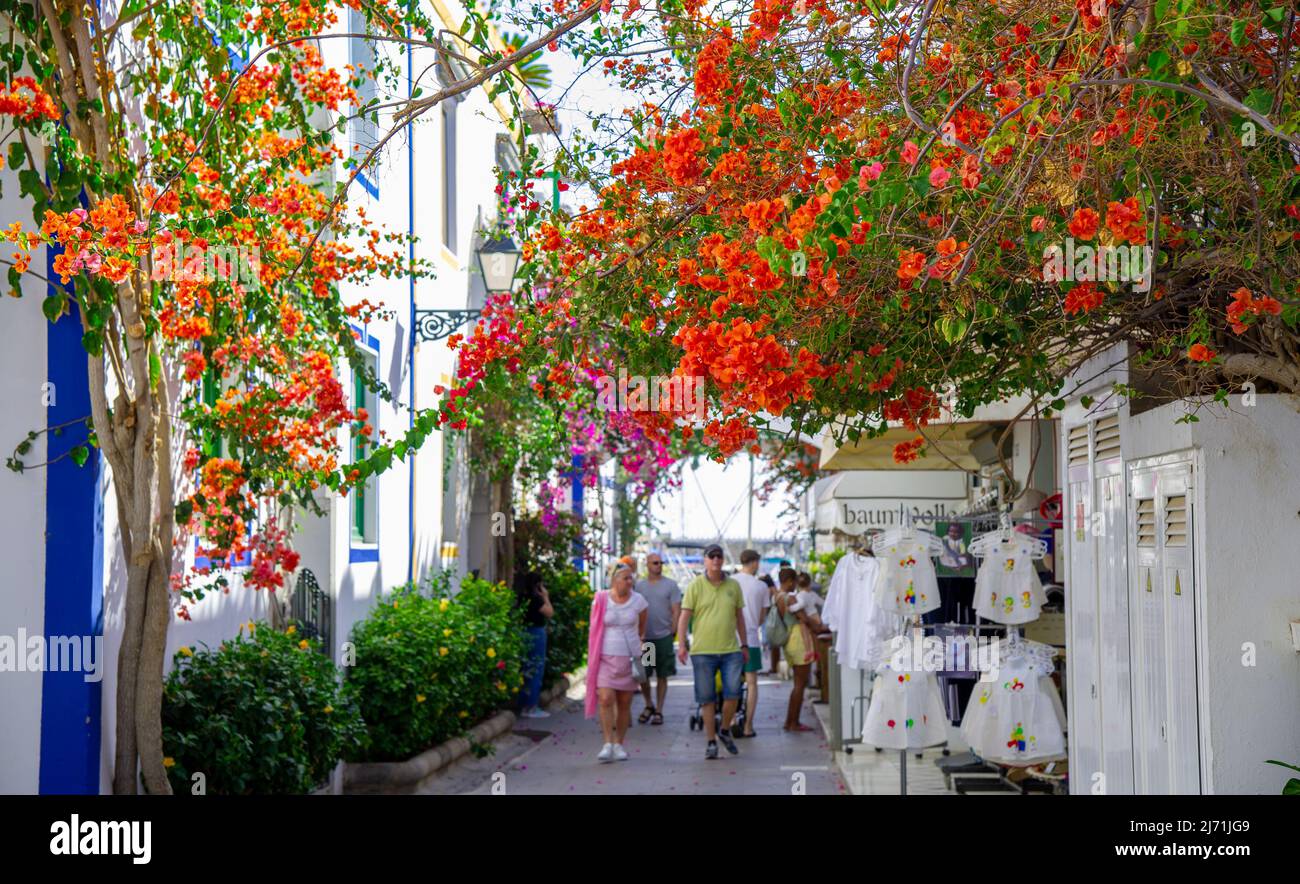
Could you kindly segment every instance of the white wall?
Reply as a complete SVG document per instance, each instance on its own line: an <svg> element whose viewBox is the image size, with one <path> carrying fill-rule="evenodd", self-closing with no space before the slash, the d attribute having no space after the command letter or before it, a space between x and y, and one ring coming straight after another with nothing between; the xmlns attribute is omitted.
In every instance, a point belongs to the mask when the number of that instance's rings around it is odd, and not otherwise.
<svg viewBox="0 0 1300 884"><path fill-rule="evenodd" d="M1300 657L1291 644L1288 622L1300 619L1300 573L1294 558L1300 526L1300 473L1295 468L1296 439L1300 439L1300 414L1290 396L1258 395L1255 406L1243 406L1241 395L1232 395L1228 408L1210 402L1197 411L1198 423L1175 424L1184 407L1178 402L1130 418L1123 441L1126 460L1196 447L1202 451L1203 474L1195 477L1200 503L1197 536L1200 692L1203 768L1210 776L1203 790L1219 793L1278 793L1287 778L1287 771L1264 763L1269 758L1300 762ZM1255 648L1255 666L1242 665L1246 646Z"/></svg>
<svg viewBox="0 0 1300 884"><path fill-rule="evenodd" d="M17 629L25 629L28 635L42 635L44 630L45 512L46 470L36 468L21 474L0 467L0 556L5 563L4 579L0 586L0 634L17 640ZM0 264L0 341L0 414L4 415L0 449L7 458L29 431L45 428L46 415L41 386L46 376L47 322L40 309L45 293L44 282L24 274L21 299L8 298L7 265ZM35 793L38 787L42 676L41 672L0 671L0 793ZM6 197L0 203L0 227L19 221L29 230L33 223L29 205L18 198L18 177L7 167L0 171L0 185ZM24 459L30 465L45 462L46 443L42 434ZM43 248L32 251L33 270L44 275L45 253ZM7 244L0 248L0 257L11 260L15 250Z"/></svg>

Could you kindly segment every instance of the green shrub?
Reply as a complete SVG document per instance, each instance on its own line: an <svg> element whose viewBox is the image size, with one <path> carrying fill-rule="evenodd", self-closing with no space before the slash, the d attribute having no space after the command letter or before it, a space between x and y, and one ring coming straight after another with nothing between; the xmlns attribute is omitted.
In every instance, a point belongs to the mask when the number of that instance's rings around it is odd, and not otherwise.
<svg viewBox="0 0 1300 884"><path fill-rule="evenodd" d="M389 761L407 759L460 733L512 700L522 683L521 666L524 649L522 616L514 604L514 591L507 586L466 577L453 598L438 584L429 595L407 585L384 597L367 618L354 626L355 665L348 671L348 684L355 692L369 731L369 746L352 760Z"/></svg>
<svg viewBox="0 0 1300 884"><path fill-rule="evenodd" d="M342 756L360 751L366 739L364 723L348 691L340 686L334 663L292 629L281 633L262 622L214 650L179 650L163 690L163 745L173 790L178 794L191 794L193 773L204 773L206 794L302 794L322 785Z"/></svg>
<svg viewBox="0 0 1300 884"><path fill-rule="evenodd" d="M547 659L544 686L549 686L559 677L576 671L586 663L589 617L594 593L584 575L571 568L556 569L544 566L538 569L553 605L554 615L548 623Z"/></svg>

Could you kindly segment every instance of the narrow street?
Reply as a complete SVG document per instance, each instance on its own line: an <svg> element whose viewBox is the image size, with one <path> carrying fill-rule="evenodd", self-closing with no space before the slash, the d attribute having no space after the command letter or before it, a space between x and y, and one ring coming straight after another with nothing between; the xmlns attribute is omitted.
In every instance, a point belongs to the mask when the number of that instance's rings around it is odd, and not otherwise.
<svg viewBox="0 0 1300 884"><path fill-rule="evenodd" d="M758 795L798 794L795 784L801 784L804 795L825 795L846 793L808 698L801 720L817 729L803 734L786 734L781 729L791 682L761 675L755 738L737 741L740 753L734 757L722 750L718 761L706 760L704 734L687 726L695 710L690 674L681 674L671 679L663 726L641 725L635 721L643 706L640 697L634 700L632 726L624 743L631 757L628 762L600 763L595 759L602 743L598 722L584 719L580 686L561 703L552 704L550 719L520 719L509 739L498 742L495 754L481 759L468 758L440 779L431 792L489 794L503 785L507 795L545 794L694 795L723 794ZM494 774L504 772L504 782Z"/></svg>

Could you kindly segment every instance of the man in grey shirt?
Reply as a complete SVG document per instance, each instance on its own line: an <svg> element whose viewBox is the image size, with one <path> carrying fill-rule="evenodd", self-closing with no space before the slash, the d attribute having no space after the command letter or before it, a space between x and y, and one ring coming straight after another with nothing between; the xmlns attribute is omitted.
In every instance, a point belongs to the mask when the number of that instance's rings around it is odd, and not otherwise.
<svg viewBox="0 0 1300 884"><path fill-rule="evenodd" d="M659 553L652 552L646 559L648 577L635 583L635 591L643 596L648 603L645 639L651 654L646 662L647 675L657 677L657 703L652 704L649 679L640 686L646 707L637 720L643 724L662 725L664 705L668 687L668 678L676 674L673 634L681 609L682 592L674 581L663 576L663 560Z"/></svg>

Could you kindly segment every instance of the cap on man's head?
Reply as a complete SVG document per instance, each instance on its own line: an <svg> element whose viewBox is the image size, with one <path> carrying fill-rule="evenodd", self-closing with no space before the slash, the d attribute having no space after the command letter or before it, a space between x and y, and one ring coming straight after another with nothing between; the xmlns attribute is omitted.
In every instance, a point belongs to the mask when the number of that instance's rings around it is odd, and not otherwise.
<svg viewBox="0 0 1300 884"><path fill-rule="evenodd" d="M710 545L704 550L703 557L707 559L713 556L724 556L723 551L721 546L717 544Z"/></svg>
<svg viewBox="0 0 1300 884"><path fill-rule="evenodd" d="M752 549L745 549L740 555L740 563L743 565L762 560L760 554L756 551Z"/></svg>

